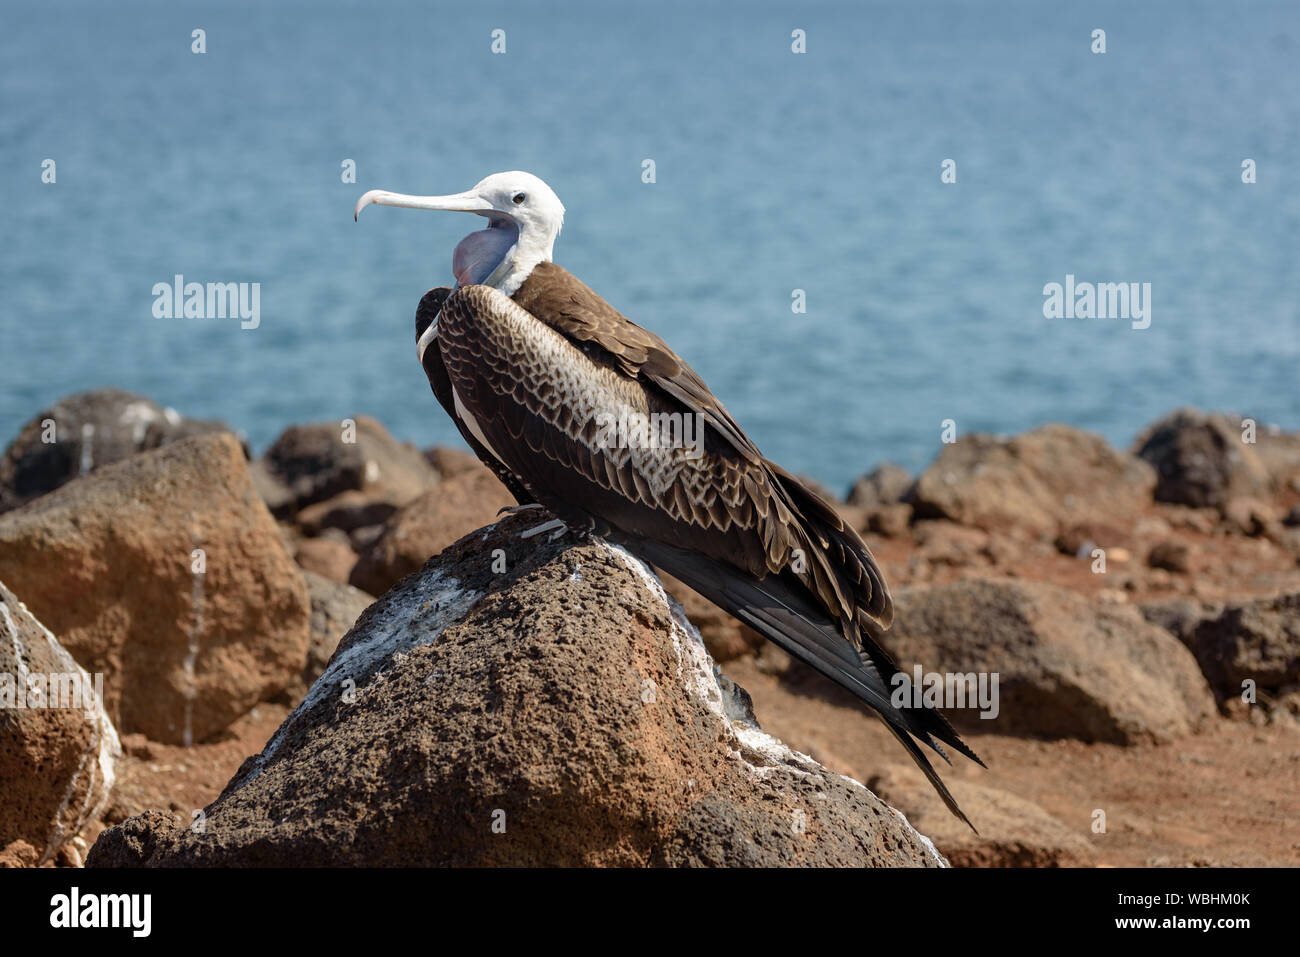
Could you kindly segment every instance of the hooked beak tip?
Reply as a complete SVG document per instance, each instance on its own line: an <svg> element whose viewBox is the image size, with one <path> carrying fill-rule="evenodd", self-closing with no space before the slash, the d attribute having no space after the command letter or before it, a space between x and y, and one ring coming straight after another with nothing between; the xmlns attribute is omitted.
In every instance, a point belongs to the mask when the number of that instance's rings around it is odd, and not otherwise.
<svg viewBox="0 0 1300 957"><path fill-rule="evenodd" d="M388 194L383 190L375 189L366 192L358 200L354 208L354 222L359 221L359 215L361 210L369 205L377 203Z"/></svg>

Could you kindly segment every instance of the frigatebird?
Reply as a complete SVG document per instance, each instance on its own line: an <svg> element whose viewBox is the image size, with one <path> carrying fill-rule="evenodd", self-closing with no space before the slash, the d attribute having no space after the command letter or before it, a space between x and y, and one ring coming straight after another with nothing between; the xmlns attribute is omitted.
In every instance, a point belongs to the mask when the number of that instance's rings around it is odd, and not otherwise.
<svg viewBox="0 0 1300 957"><path fill-rule="evenodd" d="M441 196L414 196L373 189L359 198L353 218L368 204L475 213L489 222L459 242L452 257L456 285L427 291L416 309L417 352L434 393L474 452L507 486L522 507L542 506L569 528L619 544L678 579L865 702L898 738L956 817L971 825L917 743L923 742L948 761L940 740L983 766L938 709L913 703L899 708L890 698L900 670L879 641L893 618L893 604L881 571L864 541L829 503L761 453L697 373L657 335L629 320L551 258L566 210L549 185L528 172L491 174L467 192ZM679 421L684 414L703 422L703 442L689 448L632 427L612 442L609 421Z"/></svg>

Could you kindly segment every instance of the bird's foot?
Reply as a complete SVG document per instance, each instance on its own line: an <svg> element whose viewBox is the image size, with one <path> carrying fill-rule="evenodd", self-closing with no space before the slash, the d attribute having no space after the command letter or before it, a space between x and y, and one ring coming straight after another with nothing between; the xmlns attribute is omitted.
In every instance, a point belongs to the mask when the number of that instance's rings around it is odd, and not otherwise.
<svg viewBox="0 0 1300 957"><path fill-rule="evenodd" d="M569 531L567 526L561 519L554 519L519 533L519 538L527 539L546 532L551 532L549 541L555 541Z"/></svg>
<svg viewBox="0 0 1300 957"><path fill-rule="evenodd" d="M514 515L532 509L544 509L544 506L539 503L529 503L524 505L506 506L498 510L497 515L499 517L503 515Z"/></svg>

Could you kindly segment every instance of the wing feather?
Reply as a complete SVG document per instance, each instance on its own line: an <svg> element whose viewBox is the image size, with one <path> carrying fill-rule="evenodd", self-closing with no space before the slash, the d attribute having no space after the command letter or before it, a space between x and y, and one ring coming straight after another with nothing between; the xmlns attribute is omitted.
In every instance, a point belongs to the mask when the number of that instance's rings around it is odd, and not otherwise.
<svg viewBox="0 0 1300 957"><path fill-rule="evenodd" d="M567 273L548 263L539 287L531 277L514 300L489 287L464 287L444 302L440 347L450 376L494 447L493 432L503 432L503 449L519 441L557 467L549 478L527 475L539 467L535 454L508 462L534 490L560 487L579 476L605 494L606 506L581 517L589 524L629 522L636 527L684 537L704 553L761 576L785 572L798 558L797 572L824 606L857 640L859 619L866 616L882 631L892 615L892 606L879 569L865 544L829 505L778 466L764 459L738 426L721 431L713 424L735 422L698 377L658 337L625 319L574 279L560 296L554 285ZM706 421L702 455L692 459L683 448L621 448L599 440L599 417L619 413L701 413ZM885 666L893 663L873 642L866 649ZM546 301L564 304L560 315L542 309ZM661 381L683 387L664 390Z"/></svg>

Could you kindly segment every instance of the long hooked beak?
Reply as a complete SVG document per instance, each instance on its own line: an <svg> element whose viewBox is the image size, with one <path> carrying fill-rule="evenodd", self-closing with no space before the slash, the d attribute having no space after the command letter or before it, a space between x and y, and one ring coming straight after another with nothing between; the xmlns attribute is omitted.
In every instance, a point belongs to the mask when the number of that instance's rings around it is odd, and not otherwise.
<svg viewBox="0 0 1300 957"><path fill-rule="evenodd" d="M395 193L383 190L371 190L364 194L358 201L354 210L354 222L358 218L361 210L366 206L372 204L428 210L463 211L483 214L494 209L493 205L473 191L443 196L418 196Z"/></svg>

